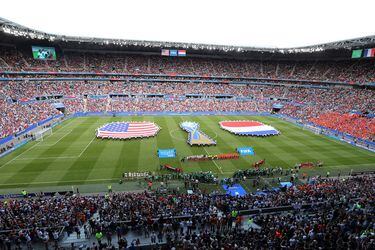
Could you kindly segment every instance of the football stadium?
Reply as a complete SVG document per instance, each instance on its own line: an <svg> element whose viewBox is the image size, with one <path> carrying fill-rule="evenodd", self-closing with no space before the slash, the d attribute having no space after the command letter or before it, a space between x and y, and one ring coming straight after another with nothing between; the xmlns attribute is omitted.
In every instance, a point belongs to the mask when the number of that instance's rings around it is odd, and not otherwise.
<svg viewBox="0 0 375 250"><path fill-rule="evenodd" d="M206 34L215 41L187 40L178 37L179 31L157 42L158 35L151 31L135 40L131 35L120 38L104 38L108 31L95 28L99 35L81 35L41 29L0 16L0 250L25 249L250 249L375 249L375 32L356 38L351 37L318 43L306 41L300 46L253 46L252 41L220 45L214 33ZM158 16L142 14L142 19L158 22ZM68 28L69 20L61 19L56 22ZM85 13L94 21L101 14ZM47 13L39 13L46 24Z"/></svg>

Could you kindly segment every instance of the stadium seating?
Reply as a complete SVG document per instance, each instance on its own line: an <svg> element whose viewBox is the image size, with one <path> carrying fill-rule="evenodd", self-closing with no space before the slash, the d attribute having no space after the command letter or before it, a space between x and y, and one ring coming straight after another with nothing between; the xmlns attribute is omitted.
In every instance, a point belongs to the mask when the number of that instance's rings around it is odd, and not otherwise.
<svg viewBox="0 0 375 250"><path fill-rule="evenodd" d="M374 114L374 91L365 89L339 88L304 88L281 86L270 86L250 85L242 87L225 84L162 82L157 83L116 81L112 82L100 81L42 81L38 82L10 81L0 87L2 118L0 122L0 138L13 134L38 121L58 113L48 104L37 102L31 104L23 102L44 99L49 96L60 96L68 113L113 111L117 112L158 111L229 111L243 111L270 112L274 103L285 104L280 113L350 134L362 139L373 140L373 118L363 118L360 126L365 131L355 133L349 124L333 125L323 121L319 116L330 113L348 114L353 111ZM108 54L69 51L61 54L56 61L42 61L34 60L24 51L15 47L0 46L0 70L20 72L28 71L85 72L92 72L144 74L183 74L187 75L247 77L273 80L278 79L328 81L338 81L348 83L362 83L375 81L375 71L372 60L362 61L322 62L283 62L261 61L244 61L195 58L172 58L153 56L129 55L112 53ZM108 95L111 94L133 94L133 97L156 94L173 97L165 100L161 98L140 98L82 99L87 95ZM178 97L199 93L204 98L182 100ZM235 98L228 100L217 99L217 95L229 95ZM31 77L53 78L53 75L37 75ZM236 97L244 97L249 99L240 101ZM11 78L17 75L2 74ZM22 75L26 80L30 75ZM39 115L41 107L44 111ZM19 103L12 103L15 99Z"/></svg>
<svg viewBox="0 0 375 250"><path fill-rule="evenodd" d="M299 185L284 192L274 191L264 195L249 194L243 197L237 197L200 193L192 195L176 194L161 196L154 192L132 193L115 193L108 196L72 196L13 199L0 203L0 249L12 245L30 244L41 241L48 245L52 238L57 239L62 229L70 234L88 221L90 227L89 236L99 231L104 231L108 239L112 239L112 232L117 231L119 245L123 244L121 237L129 230L144 231L153 238L156 232L161 244L189 249L195 246L203 248L254 249L263 247L294 249L307 248L370 249L375 247L368 230L373 228L374 206L374 176L349 178L345 180L315 178L310 184ZM314 87L307 83L297 86L284 81L280 82L274 81L274 85L237 85L222 83L209 83L204 81L197 83L178 82L159 76L158 82L68 80L62 81L26 81L30 75L24 75L25 80L2 82L0 86L0 138L17 133L38 122L62 113L53 107L53 103L63 103L66 115L81 112L247 112L272 113L274 104L282 104L281 114L296 118L305 123L310 123L371 141L375 140L375 121L363 114L375 114L375 92L369 89L322 86ZM169 58L67 52L57 61L50 62L32 60L15 49L0 48L0 70L21 71L69 71L80 72L87 71L141 73L235 76L275 79L304 79L321 81L366 82L374 80L374 70L368 62L353 64L349 62L335 63L243 62L222 60L185 58L176 62ZM283 211L293 209L293 213L256 214L249 219L262 229L245 231L238 226L244 224L240 216L232 216L232 211L257 211ZM32 77L54 78L54 75L37 75ZM179 79L204 79L184 77ZM95 212L99 219L92 219ZM3 74L11 78L16 75ZM301 213L301 206L307 209ZM141 244L138 240L132 244ZM147 79L155 79L151 75ZM358 221L362 223L354 225Z"/></svg>
<svg viewBox="0 0 375 250"><path fill-rule="evenodd" d="M2 177L0 200L0 250L27 249L165 249L180 250L201 249L239 250L260 249L345 249L366 250L375 249L375 173L370 157L375 148L375 85L374 36L317 45L289 49L241 47L226 45L191 44L77 37L48 34L21 26L0 17L0 146ZM136 116L150 113L164 116L163 112L181 115L218 115L199 121L205 131L224 124L218 120L225 116L277 115L269 118L270 123L281 118L324 135L368 149L352 153L351 148L335 143L320 143L318 135L287 127L283 121L268 129L267 134L282 134L275 139L234 137L210 131L210 143L197 136L197 145L215 144L211 151L193 145L189 134L187 152L182 151L180 146L186 144L184 134L177 125L188 132L197 134L199 116L187 122L177 116L170 120L155 121L163 126L162 134L156 139L130 142L126 145L119 141L97 140L104 137L136 137L127 117L118 135L103 136L104 122L121 119L114 116L131 115L134 123L140 120ZM232 121L231 132L241 136L243 126L263 125L253 120L250 125ZM173 159L155 159L162 149L174 152ZM63 130L59 122L73 117L79 117ZM86 115L106 115L105 121L81 118ZM188 163L188 161L211 160L212 164ZM136 128L144 135L151 132L145 126ZM38 141L18 151L29 139ZM44 11L56 11L51 7L35 6ZM220 152L219 142L225 149L239 152ZM239 154L244 148L250 152L245 156ZM51 124L62 130L52 132ZM186 122L197 126L183 128ZM219 159L228 161L221 168ZM162 128L153 124L153 132ZM167 24L160 29L171 31ZM33 131L20 133L31 127ZM48 130L50 137L42 137ZM231 163L235 158L239 165Z"/></svg>
<svg viewBox="0 0 375 250"><path fill-rule="evenodd" d="M366 139L371 140L375 140L375 120L355 114L342 114L334 112L332 113L326 113L319 116L315 118L310 119L310 121L318 125L335 130L340 132L349 134L358 138Z"/></svg>
<svg viewBox="0 0 375 250"><path fill-rule="evenodd" d="M213 111L238 112L244 111L265 112L271 112L273 103L284 104L281 113L301 120L347 133L362 139L374 140L373 122L374 118L362 118L362 123L349 129L352 120L343 120L345 129L341 129L328 121L324 121L318 117L327 113L346 114L353 112L375 114L375 108L373 101L375 97L374 91L359 89L333 88L316 88L285 86L265 86L255 85L239 86L224 84L167 82L154 83L136 82L125 83L121 81L112 82L106 81L60 81L34 82L15 81L0 85L0 92L3 98L0 103L3 114L0 123L0 138L17 132L41 120L60 113L51 106L51 102L63 102L67 113L86 112L150 112L157 111L190 112ZM353 133L358 125L362 128L361 132ZM192 94L199 95L200 98L187 98ZM104 98L92 98L85 96L98 95ZM218 98L222 95L230 96L230 98ZM109 98L114 94L123 96ZM148 95L157 95L159 96L144 98ZM40 99L47 99L43 101L36 101Z"/></svg>
<svg viewBox="0 0 375 250"><path fill-rule="evenodd" d="M284 192L274 191L264 194L250 194L240 197L200 193L191 195L181 194L160 195L154 192L132 193L114 193L107 196L76 196L46 197L8 200L0 204L0 247L5 247L7 243L17 244L35 242L41 240L48 243L49 234L53 235L59 228L64 227L70 234L79 226L89 222L90 229L87 233L89 236L98 232L116 232L120 240L129 229L144 231L146 236L158 232L169 246L181 245L182 249L189 249L191 245L213 248L226 247L233 250L234 246L252 248L269 247L278 248L282 247L294 249L327 247L327 244L338 249L371 249L374 245L372 228L374 215L374 176L361 176L342 179L329 179L315 178L309 183L295 186ZM248 222L242 221L242 215L253 209L277 208L291 206L293 213L287 214L278 212L271 214L260 213L250 217L250 224L255 223L261 229L245 231L239 226ZM311 208L304 211L300 210L307 205ZM99 218L92 218L96 212Z"/></svg>
<svg viewBox="0 0 375 250"><path fill-rule="evenodd" d="M55 115L61 114L60 112L54 108L48 103L41 102L37 103L32 103L25 105L17 103L10 103L7 101L0 99L0 138L19 132L39 122Z"/></svg>
<svg viewBox="0 0 375 250"><path fill-rule="evenodd" d="M83 52L65 52L60 55L57 61L46 61L34 60L29 56L27 51L19 50L13 47L0 46L0 70L9 71L54 71L59 72L68 71L79 72L83 71L100 72L107 72L147 74L174 74L222 76L249 77L276 79L278 78L289 79L329 81L345 82L350 83L354 82L361 83L375 81L375 70L371 61L313 62L298 62L246 61L226 60L195 58L173 58L154 56L131 55L117 54L112 53L108 54Z"/></svg>

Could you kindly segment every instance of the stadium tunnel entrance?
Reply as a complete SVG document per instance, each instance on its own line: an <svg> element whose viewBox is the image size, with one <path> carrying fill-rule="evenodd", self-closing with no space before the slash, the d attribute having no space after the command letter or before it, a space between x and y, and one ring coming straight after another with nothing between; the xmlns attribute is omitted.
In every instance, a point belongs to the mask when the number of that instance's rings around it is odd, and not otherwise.
<svg viewBox="0 0 375 250"><path fill-rule="evenodd" d="M62 103L53 103L52 105L58 110L65 114L65 105Z"/></svg>
<svg viewBox="0 0 375 250"><path fill-rule="evenodd" d="M273 104L272 109L272 113L277 113L282 109L284 105L282 104Z"/></svg>

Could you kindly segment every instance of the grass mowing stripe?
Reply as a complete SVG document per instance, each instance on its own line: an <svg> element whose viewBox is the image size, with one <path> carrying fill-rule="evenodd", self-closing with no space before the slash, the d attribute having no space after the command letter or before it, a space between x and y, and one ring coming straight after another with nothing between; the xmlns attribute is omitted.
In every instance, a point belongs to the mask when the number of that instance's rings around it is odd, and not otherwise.
<svg viewBox="0 0 375 250"><path fill-rule="evenodd" d="M136 172L138 168L138 157L129 157L130 153L132 156L139 155L139 146L140 140L138 139L117 140L105 139L98 139L98 143L103 143L104 145L103 149L100 153L99 157L93 165L93 167L87 179L112 178L120 179L122 172ZM127 117L122 119L116 118L115 121L127 121L136 120L131 117ZM112 119L109 121L103 121L102 124L112 121ZM132 169L129 171L123 167L130 168ZM140 116L137 120L141 120Z"/></svg>
<svg viewBox="0 0 375 250"><path fill-rule="evenodd" d="M0 163L5 160L9 159L10 158L8 161L1 165L0 164L0 169L6 166L25 153L26 153L31 150L35 147L39 145L43 141L36 142L30 141L32 142L28 142L27 145L26 145L19 149L15 151L14 151L6 156L0 158ZM63 125L59 125L52 129L56 131L56 132L60 130L64 127L70 125L70 124L72 121L72 120L68 122L66 121L61 124ZM53 134L46 137L52 136Z"/></svg>
<svg viewBox="0 0 375 250"><path fill-rule="evenodd" d="M88 117L82 121L87 122L88 120L93 122L88 126L84 125L83 127L84 133L74 141L81 140L86 141L85 148L88 144L87 143L91 141L90 145L79 158L78 158L66 169L65 174L61 177L60 181L73 180L83 180L87 178L92 170L101 153L105 146L105 142L99 143L95 138L92 142L92 139L95 135L95 129L107 122L105 121L110 121L110 118L103 119L98 117L94 118Z"/></svg>
<svg viewBox="0 0 375 250"><path fill-rule="evenodd" d="M353 161L353 159L348 156L340 154L336 148L332 150L323 150L319 147L314 149L313 148L309 148L312 150L318 153L322 156L326 156L315 160L320 160L323 158L331 159L333 161L332 164L334 165L348 163L355 163L355 161ZM309 139L307 140L298 140L297 143L302 144L307 146L312 145L316 145L317 140L318 140L317 136L313 134L308 133L305 135L307 135ZM324 143L329 144L333 143L332 142L326 138L324 138ZM301 133L306 131L301 130L300 131L296 131L293 133ZM294 136L286 135L291 138ZM333 160L334 157L337 160Z"/></svg>
<svg viewBox="0 0 375 250"><path fill-rule="evenodd" d="M119 152L121 151L121 143L127 143L123 140L98 139L97 139L95 139L95 147L89 147L88 151L94 152L96 157L94 159L90 159L91 163L89 167L88 175L85 177L87 180L94 179L108 178L107 179L113 178L113 173L116 168L114 164L117 158L122 157ZM101 126L107 123L112 122L112 118L108 117L109 118L100 120L100 126ZM88 160L81 159L85 164ZM94 153L88 153L88 155L92 155ZM120 176L117 177L120 178Z"/></svg>
<svg viewBox="0 0 375 250"><path fill-rule="evenodd" d="M292 168L297 161L301 162L307 159L322 160L326 163L324 167L305 170L310 174L323 174L327 171L333 172L349 173L351 169L358 170L362 169L366 170L374 169L375 161L373 153L318 135L285 121L273 117L253 116L170 116L110 117L92 117L76 118L69 121L71 125L64 123L66 127L56 127L53 136L44 140L45 147L36 147L30 148L37 143L32 142L0 160L0 166L10 160L17 158L0 170L0 188L28 186L51 186L97 182L106 182L117 179L124 170L141 172L158 170L159 162L168 163L174 166L182 166L186 172L197 171L211 171L220 173L212 161L180 163L181 156L233 152L237 146L252 146L255 150L255 156L243 157L239 160L227 161L216 161L217 165L223 169L223 176L229 176L237 169L250 167L252 162L266 157L266 166ZM110 140L106 141L92 140L96 128L110 121L122 121L124 120L152 120L163 128L157 137L139 140L119 141ZM282 131L281 136L262 138L237 136L221 129L217 123L222 120L257 120L270 125ZM218 141L218 145L214 147L192 147L187 144L187 133L178 126L182 120L196 121L200 123L203 131ZM159 160L155 153L158 147L177 148L178 158ZM15 176L19 177L6 184L5 181ZM32 164L26 171L22 171L27 164ZM34 175L29 181L28 170ZM69 135L58 141L63 135L70 131ZM80 155L80 158L72 159L67 158ZM51 143L55 145L50 147Z"/></svg>
<svg viewBox="0 0 375 250"><path fill-rule="evenodd" d="M36 159L31 160L20 169L17 171L4 182L7 183L11 183L26 179L31 183L40 175L45 171L46 171L49 166L54 164L53 163L57 160L56 159L46 160L42 160L38 159L39 157L43 158L49 154L53 154L58 157L62 155L65 151L63 150L56 151L53 146L48 148L46 146L46 148L34 149L32 153L33 155L34 153L39 151L40 152L36 154ZM79 123L76 123L75 126L79 126Z"/></svg>
<svg viewBox="0 0 375 250"><path fill-rule="evenodd" d="M177 141L173 139L170 133L170 131L178 129L177 125L174 121L174 120L169 117L157 117L156 123L159 124L162 128L160 135L156 137L156 149L160 149L175 148L178 153L182 153L178 150ZM158 159L158 164L162 165L166 164L170 165L174 167L178 167L182 168L180 160L179 162L179 157L177 154L176 158L164 158L159 159L156 155L156 150L154 153L156 158ZM160 171L163 173L167 173L169 171L165 170Z"/></svg>
<svg viewBox="0 0 375 250"><path fill-rule="evenodd" d="M148 138L144 140L140 140L140 147L138 165L138 171L140 172L149 171L154 172L158 170L159 170L159 165L160 163L158 158L156 154L158 146L157 141L159 136L162 136L162 132L167 129L163 126L161 126L161 129L157 135L153 137ZM151 116L149 117L144 117L144 120L147 121L153 122L158 125L160 126L159 122L155 118L157 117Z"/></svg>
<svg viewBox="0 0 375 250"><path fill-rule="evenodd" d="M220 173L220 174L224 174L224 173L221 167L219 167L215 160L212 160L213 163L216 167ZM208 155L210 154L210 152L209 154L207 150L205 147L203 148Z"/></svg>
<svg viewBox="0 0 375 250"><path fill-rule="evenodd" d="M279 145L280 141L284 138L283 133L279 136L263 137L248 137L244 136L239 138L249 138L249 141L253 143L254 147L255 155L261 157L256 157L255 160L266 159L266 165L271 167L280 166L284 167L288 166L293 158L293 162L300 159L299 157L292 155L288 151L284 151ZM252 117L241 116L236 118L239 120L258 120L266 124L273 126L277 129L279 129L277 125L270 120L264 118L266 117L261 117L258 119Z"/></svg>
<svg viewBox="0 0 375 250"><path fill-rule="evenodd" d="M130 162L131 159L127 159L127 157L131 151L128 146L139 147L135 144L139 143L129 140L116 140L111 142L112 143L114 147L114 152L119 149L119 154L115 154L117 155L117 159L115 159L114 169L112 173L112 177L115 178L119 179L124 172L134 172L139 168L134 166L134 162ZM130 121L132 117L128 118L128 116L126 121ZM139 152L136 157L140 157ZM123 119L121 120L117 120L120 121L124 121Z"/></svg>
<svg viewBox="0 0 375 250"><path fill-rule="evenodd" d="M286 153L290 159L295 159L293 160L297 163L300 161L306 162L309 161L314 161L317 159L312 155L314 154L310 154L308 150L310 150L309 144L302 144L307 147L304 149L300 149L300 144L299 142L295 140L291 141L284 140L284 137L287 137L290 132L288 131L287 133L283 133L283 135L278 138L275 138L275 141L277 141L278 147L279 150Z"/></svg>
<svg viewBox="0 0 375 250"><path fill-rule="evenodd" d="M73 130L71 130L65 133L56 141L51 144L46 144L40 145L38 146L43 146L50 147L54 146L63 139L70 134ZM58 133L53 133L52 135L48 137L49 140L52 136L57 134ZM46 141L45 139L44 141Z"/></svg>
<svg viewBox="0 0 375 250"><path fill-rule="evenodd" d="M332 145L331 141L324 137L322 141L319 136L309 131L299 129L291 130L287 131L282 135L286 135L290 140L294 139L296 144L303 145L307 148L311 150L315 151L313 155L321 155L315 160L324 160L324 158L333 160L332 156L336 156L336 160L331 163L336 164L348 162L348 163L352 163L354 161L350 157L344 156L341 154L339 154L337 149L333 150L322 150L319 145ZM279 123L283 125L289 125L289 123L285 121L280 120ZM312 148L311 145L317 146L316 148ZM347 149L346 145L341 145ZM295 127L294 123L292 127ZM303 141L303 135L305 138Z"/></svg>
<svg viewBox="0 0 375 250"><path fill-rule="evenodd" d="M69 181L71 180L65 181L49 181L33 182L34 185L47 184L62 184L60 183L69 184L76 184L77 182L77 181L81 183L86 182L99 182L106 181L119 180L116 178L104 179L103 177L103 179L99 179L83 180L75 180ZM4 184L0 184L0 186L5 186L9 187L14 186L30 186L30 183L26 182L22 183L18 183Z"/></svg>
<svg viewBox="0 0 375 250"><path fill-rule="evenodd" d="M85 153L93 141L92 138L88 143L86 139L91 137L89 136L95 137L90 132L90 130L85 130L83 133L78 131L82 131L82 126L78 126L71 135L72 136L67 137L54 147L51 147L57 152L61 152L60 155L64 153L69 152L70 156L74 151L75 159L56 159L52 162L55 164L49 164L48 169L38 176L39 177L33 181L37 182L43 181L47 178L52 178L58 180L66 174L66 170ZM97 125L94 122L91 126L93 127ZM80 148L77 148L76 145L80 145ZM80 120L81 124L85 120Z"/></svg>

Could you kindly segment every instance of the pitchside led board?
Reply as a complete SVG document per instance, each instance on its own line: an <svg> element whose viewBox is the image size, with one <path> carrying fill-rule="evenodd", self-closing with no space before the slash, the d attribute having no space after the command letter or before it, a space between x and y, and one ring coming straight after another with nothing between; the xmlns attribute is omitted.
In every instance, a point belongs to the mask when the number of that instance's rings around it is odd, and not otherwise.
<svg viewBox="0 0 375 250"><path fill-rule="evenodd" d="M237 152L241 155L254 155L254 151L252 147L239 147L238 149L237 147Z"/></svg>
<svg viewBox="0 0 375 250"><path fill-rule="evenodd" d="M51 47L44 47L36 46L32 46L32 51L33 57L34 59L43 60L56 60L56 53L55 48Z"/></svg>
<svg viewBox="0 0 375 250"><path fill-rule="evenodd" d="M157 152L159 158L175 158L176 156L176 149L172 148L174 149L158 149Z"/></svg>

